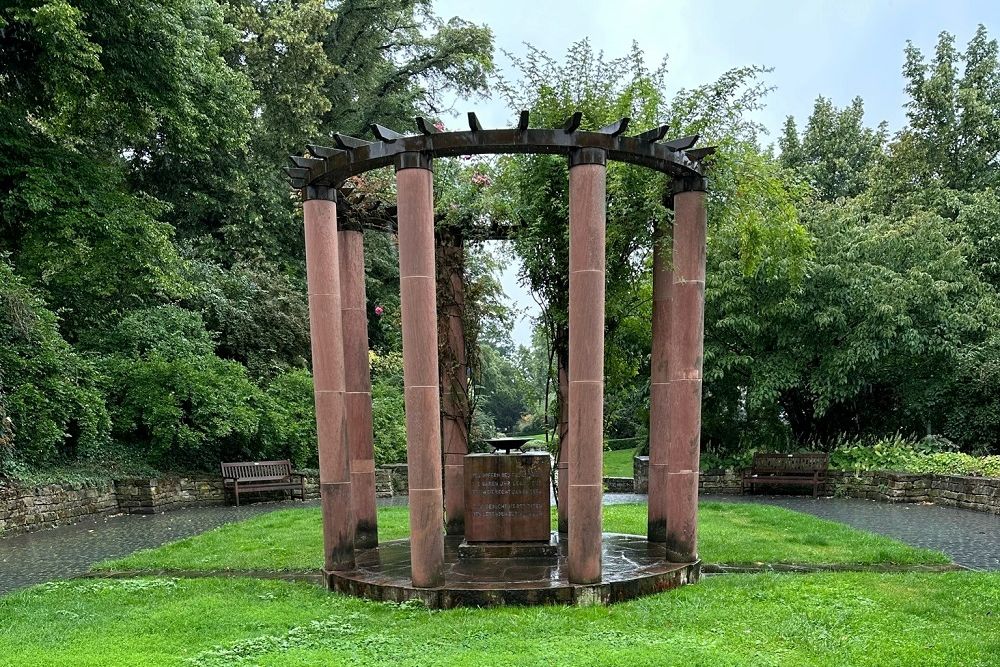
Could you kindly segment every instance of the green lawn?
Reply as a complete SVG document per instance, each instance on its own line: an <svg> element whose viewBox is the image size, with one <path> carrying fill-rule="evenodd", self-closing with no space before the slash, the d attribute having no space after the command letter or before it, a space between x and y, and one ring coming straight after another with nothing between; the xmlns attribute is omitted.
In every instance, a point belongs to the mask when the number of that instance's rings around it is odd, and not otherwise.
<svg viewBox="0 0 1000 667"><path fill-rule="evenodd" d="M700 505L700 552L704 562L728 564L777 563L882 564L941 564L949 562L943 554L909 546L892 539L856 530L848 526L781 508L763 505L708 502ZM315 570L322 566L322 541L319 509L308 508L277 511L239 523L227 525L200 535L95 566L100 570ZM604 511L605 531L646 534L646 506L642 504L605 506ZM387 541L408 535L408 510L404 507L380 508L380 538Z"/></svg>
<svg viewBox="0 0 1000 667"><path fill-rule="evenodd" d="M605 451L603 455L603 475L606 477L633 477L633 461L635 449L626 449L628 450Z"/></svg>
<svg viewBox="0 0 1000 667"><path fill-rule="evenodd" d="M1000 655L1000 575L962 572L942 574L896 574L730 575L710 577L695 585L611 607L547 607L427 611L413 606L373 603L331 594L311 585L249 579L200 579L76 580L39 586L0 599L0 666L49 666L188 665L192 667L344 665L443 665L487 667L495 665L561 665L643 667L648 665L775 666L996 666Z"/></svg>

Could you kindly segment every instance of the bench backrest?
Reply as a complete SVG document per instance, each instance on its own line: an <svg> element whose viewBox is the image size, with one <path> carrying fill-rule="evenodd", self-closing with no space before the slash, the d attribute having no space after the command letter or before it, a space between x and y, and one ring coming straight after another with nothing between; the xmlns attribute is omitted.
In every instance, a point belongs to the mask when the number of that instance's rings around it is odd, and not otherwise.
<svg viewBox="0 0 1000 667"><path fill-rule="evenodd" d="M752 467L753 471L810 474L827 471L829 462L829 453L803 453L789 454L756 452L753 458Z"/></svg>
<svg viewBox="0 0 1000 667"><path fill-rule="evenodd" d="M227 478L234 478L241 481L256 481L283 480L290 477L292 470L291 462L287 460L279 461L245 462L221 462L222 477Z"/></svg>

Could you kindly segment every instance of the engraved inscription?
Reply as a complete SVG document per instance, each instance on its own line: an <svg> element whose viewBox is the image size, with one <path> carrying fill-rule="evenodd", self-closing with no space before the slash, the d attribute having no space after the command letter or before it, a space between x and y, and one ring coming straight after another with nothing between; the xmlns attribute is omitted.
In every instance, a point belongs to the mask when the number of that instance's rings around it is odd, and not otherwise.
<svg viewBox="0 0 1000 667"><path fill-rule="evenodd" d="M466 512L466 538L470 541L515 541L548 540L550 526L549 491L550 462L547 455L498 455L471 455L465 460Z"/></svg>

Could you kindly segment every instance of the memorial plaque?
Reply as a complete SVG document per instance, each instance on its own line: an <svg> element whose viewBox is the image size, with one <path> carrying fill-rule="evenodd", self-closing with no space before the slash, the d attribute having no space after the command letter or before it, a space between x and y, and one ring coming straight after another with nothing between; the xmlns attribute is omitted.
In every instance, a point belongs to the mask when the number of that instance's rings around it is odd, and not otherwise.
<svg viewBox="0 0 1000 667"><path fill-rule="evenodd" d="M466 518L465 537L467 542L548 542L550 538L550 456L543 451L511 454L470 454L465 457L464 466Z"/></svg>

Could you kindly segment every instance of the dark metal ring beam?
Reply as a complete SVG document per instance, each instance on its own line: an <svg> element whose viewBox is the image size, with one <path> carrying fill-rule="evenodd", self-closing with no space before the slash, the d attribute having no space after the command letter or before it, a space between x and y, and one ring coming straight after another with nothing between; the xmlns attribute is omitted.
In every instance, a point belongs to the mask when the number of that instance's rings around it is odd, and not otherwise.
<svg viewBox="0 0 1000 667"><path fill-rule="evenodd" d="M343 135L334 135L335 142L346 150L325 158L322 164L294 170L288 174L296 181L308 184L335 185L354 175L395 164L400 154L407 153L420 154L427 159L475 154L554 154L569 155L574 149L598 149L606 152L608 159L642 166L678 177L701 176L700 153L687 154L664 143L655 143L657 134L666 131L664 127L633 137L600 132L580 131L568 132L564 129L523 129L519 128L434 133L399 137L390 142L368 142ZM678 145L687 144L691 139L677 140Z"/></svg>

